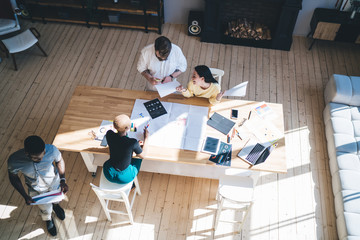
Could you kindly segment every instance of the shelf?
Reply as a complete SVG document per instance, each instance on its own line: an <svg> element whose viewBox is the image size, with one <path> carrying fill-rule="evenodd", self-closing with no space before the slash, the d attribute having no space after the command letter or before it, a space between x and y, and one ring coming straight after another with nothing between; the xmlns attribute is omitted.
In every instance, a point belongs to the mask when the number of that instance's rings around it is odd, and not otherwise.
<svg viewBox="0 0 360 240"><path fill-rule="evenodd" d="M97 26L101 27L104 26L135 29L139 29L147 31L156 31L160 34L163 21L163 0L144 0L140 2L145 4L134 5L128 0L118 0L118 3L114 3L113 0L24 0L27 8L30 14L28 18L34 20L84 24Z"/></svg>
<svg viewBox="0 0 360 240"><path fill-rule="evenodd" d="M97 9L100 10L114 11L121 12L130 13L139 15L143 15L144 13L143 5L136 6L131 4L129 0L125 1L127 2L123 2L120 0L117 4L116 2L115 4L113 0L99 0L95 3L97 4ZM147 4L146 14L158 14L157 11L157 5L156 1L152 0L150 0Z"/></svg>
<svg viewBox="0 0 360 240"><path fill-rule="evenodd" d="M119 22L110 22L107 17L105 14L101 20L101 26L119 27L124 28L139 29L146 30L145 25L145 18L144 16L124 15L120 15ZM159 29L157 26L157 19L156 17L148 16L148 30L153 31L158 31Z"/></svg>
<svg viewBox="0 0 360 240"><path fill-rule="evenodd" d="M312 42L310 45L309 50L311 49L316 40L320 39L321 40L336 41L354 43L359 43L360 35L360 16L356 15L352 20L351 17L351 12L339 11L335 9L331 9L317 8L314 12L311 20L310 25L311 30L308 35L308 37L311 36Z"/></svg>
<svg viewBox="0 0 360 240"><path fill-rule="evenodd" d="M31 13L32 15L32 19L35 20L55 21L56 22L78 23L86 23L87 21L87 13L86 9L81 10L72 8L58 8L51 6L53 7L46 7L46 11L41 11L44 9L32 9Z"/></svg>
<svg viewBox="0 0 360 240"><path fill-rule="evenodd" d="M52 0L40 1L34 0L30 0L26 2L29 4L44 6L64 7L79 8L86 8L86 1L78 0L60 0L62 1L56 0Z"/></svg>

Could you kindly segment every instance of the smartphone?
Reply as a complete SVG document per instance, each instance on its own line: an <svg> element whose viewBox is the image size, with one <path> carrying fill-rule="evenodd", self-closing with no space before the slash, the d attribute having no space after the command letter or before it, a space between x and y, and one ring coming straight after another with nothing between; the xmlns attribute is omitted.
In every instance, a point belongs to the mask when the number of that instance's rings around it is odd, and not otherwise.
<svg viewBox="0 0 360 240"><path fill-rule="evenodd" d="M107 142L106 136L104 136L102 142L101 140L100 146L102 146L106 147L108 145Z"/></svg>
<svg viewBox="0 0 360 240"><path fill-rule="evenodd" d="M238 117L238 110L236 109L232 109L231 112L231 119L237 119Z"/></svg>

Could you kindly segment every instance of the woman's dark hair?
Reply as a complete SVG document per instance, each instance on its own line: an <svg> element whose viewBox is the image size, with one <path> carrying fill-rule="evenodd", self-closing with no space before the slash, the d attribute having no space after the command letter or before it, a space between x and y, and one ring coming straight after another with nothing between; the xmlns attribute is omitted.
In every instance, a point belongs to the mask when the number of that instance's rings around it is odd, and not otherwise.
<svg viewBox="0 0 360 240"><path fill-rule="evenodd" d="M205 82L210 83L218 83L218 82L212 75L210 70L207 66L203 65L199 65L195 67L195 71L197 72L200 77L204 77L205 81Z"/></svg>
<svg viewBox="0 0 360 240"><path fill-rule="evenodd" d="M24 146L25 152L26 152L31 155L36 155L40 154L44 151L45 147L45 144L41 137L34 135L27 137L24 141Z"/></svg>
<svg viewBox="0 0 360 240"><path fill-rule="evenodd" d="M155 51L159 51L160 56L163 57L167 57L170 53L172 47L171 42L169 39L163 36L159 37L155 40Z"/></svg>

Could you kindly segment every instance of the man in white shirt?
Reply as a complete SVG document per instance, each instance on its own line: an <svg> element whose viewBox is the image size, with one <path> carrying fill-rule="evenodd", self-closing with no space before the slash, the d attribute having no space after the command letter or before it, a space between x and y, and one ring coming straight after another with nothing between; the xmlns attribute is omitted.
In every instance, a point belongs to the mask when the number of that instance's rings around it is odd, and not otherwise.
<svg viewBox="0 0 360 240"><path fill-rule="evenodd" d="M177 45L171 43L169 39L163 36L161 36L155 40L155 43L147 46L142 49L140 57L138 63L137 68L140 73L146 78L147 82L147 88L150 90L155 90L154 85L170 82L177 77L183 72L185 72L187 67L187 63L186 59L181 50Z"/></svg>

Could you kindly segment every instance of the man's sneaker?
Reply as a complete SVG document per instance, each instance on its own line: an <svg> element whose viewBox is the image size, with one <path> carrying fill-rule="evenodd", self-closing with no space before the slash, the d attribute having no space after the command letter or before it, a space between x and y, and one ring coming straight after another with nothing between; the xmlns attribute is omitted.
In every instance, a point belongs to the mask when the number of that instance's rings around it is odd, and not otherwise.
<svg viewBox="0 0 360 240"><path fill-rule="evenodd" d="M59 204L53 204L53 209L56 215L60 220L64 220L65 218L65 213L63 209Z"/></svg>
<svg viewBox="0 0 360 240"><path fill-rule="evenodd" d="M51 220L46 221L47 229L50 234L50 235L55 236L57 235L57 231L56 227L52 218L51 219Z"/></svg>

